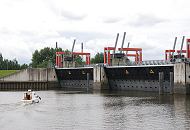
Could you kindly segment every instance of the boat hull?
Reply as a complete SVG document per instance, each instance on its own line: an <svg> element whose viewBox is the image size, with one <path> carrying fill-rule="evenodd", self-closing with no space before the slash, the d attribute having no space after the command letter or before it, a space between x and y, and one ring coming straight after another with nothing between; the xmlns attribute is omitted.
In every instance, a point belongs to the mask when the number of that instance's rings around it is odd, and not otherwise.
<svg viewBox="0 0 190 130"><path fill-rule="evenodd" d="M28 104L35 103L39 103L39 99L26 100L22 99L24 100L21 100L22 102Z"/></svg>

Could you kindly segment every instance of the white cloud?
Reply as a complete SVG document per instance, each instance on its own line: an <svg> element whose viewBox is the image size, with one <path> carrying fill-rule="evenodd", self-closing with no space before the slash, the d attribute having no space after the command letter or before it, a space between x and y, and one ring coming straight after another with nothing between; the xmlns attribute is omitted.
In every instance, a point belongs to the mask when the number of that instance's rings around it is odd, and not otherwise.
<svg viewBox="0 0 190 130"><path fill-rule="evenodd" d="M81 42L84 42L84 50L92 53L92 55L100 51L103 52L103 48L106 46L114 46L114 44L116 35L119 31L120 35L118 46L119 48L121 46L122 36L124 31L127 31L125 46L127 46L127 41L131 42L131 47L136 47L143 48L143 57L145 60L152 59L164 59L164 50L173 48L173 42L175 35L180 38L184 35L189 38L190 30L189 24L190 18L189 14L190 10L189 6L190 2L189 0L161 0L157 1L149 0L102 0L68 0L34 0L30 1L26 0L0 0L0 52L2 52L4 57L11 59L16 58L21 63L27 63L31 62L32 53L37 49L49 46L50 47L55 47L55 42L57 41L59 46L65 49L71 49L74 37L77 41L75 51L80 51L80 46ZM177 46L179 49L181 40L179 39Z"/></svg>

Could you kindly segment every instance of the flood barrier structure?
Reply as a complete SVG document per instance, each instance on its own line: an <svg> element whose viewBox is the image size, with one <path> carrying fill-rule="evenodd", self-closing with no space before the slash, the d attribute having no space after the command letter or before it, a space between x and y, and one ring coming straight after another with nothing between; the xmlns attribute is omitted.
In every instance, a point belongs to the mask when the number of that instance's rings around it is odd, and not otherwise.
<svg viewBox="0 0 190 130"><path fill-rule="evenodd" d="M91 67L85 67L67 68L57 68L55 69L58 79L59 83L62 88L73 89L84 89L82 90L89 89L94 89L98 90L103 89L108 89L107 80L107 78L105 74L104 67L102 64L98 64L100 65L95 65Z"/></svg>
<svg viewBox="0 0 190 130"><path fill-rule="evenodd" d="M174 70L174 65L148 65L144 66L109 66L105 67L105 71L108 79L109 87L112 90L127 90L142 91L146 91L159 92L159 88L162 87L162 91L168 93L172 91L173 91L171 86L170 88L170 82L172 82L174 81L170 79L170 75L171 71L173 74ZM159 77L159 73L161 72L163 73L163 77ZM162 82L162 84L160 87L160 82ZM163 80L161 80L159 79L163 78Z"/></svg>

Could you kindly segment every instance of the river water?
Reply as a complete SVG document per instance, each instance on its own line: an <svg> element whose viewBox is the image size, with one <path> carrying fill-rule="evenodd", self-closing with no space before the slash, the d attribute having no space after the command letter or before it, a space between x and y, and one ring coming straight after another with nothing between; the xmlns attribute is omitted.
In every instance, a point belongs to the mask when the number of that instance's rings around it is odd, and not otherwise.
<svg viewBox="0 0 190 130"><path fill-rule="evenodd" d="M77 91L73 92L57 90L51 90L47 91L37 91L37 94L41 96L42 99L40 103L34 104L24 104L20 101L23 95L23 91L0 91L0 129L5 130L25 130L23 129L32 130L50 130L54 129L75 130L110 130L135 129L144 130L151 129L190 129L190 97L182 95L164 95L160 96L156 93L145 93L123 92L95 92L91 93L81 92Z"/></svg>

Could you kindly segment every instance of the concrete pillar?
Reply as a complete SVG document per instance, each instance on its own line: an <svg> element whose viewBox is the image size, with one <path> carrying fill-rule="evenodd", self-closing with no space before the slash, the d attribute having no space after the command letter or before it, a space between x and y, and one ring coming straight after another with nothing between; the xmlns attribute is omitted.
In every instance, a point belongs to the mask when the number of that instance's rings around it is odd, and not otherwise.
<svg viewBox="0 0 190 130"><path fill-rule="evenodd" d="M87 92L89 89L89 82L90 76L89 78L89 73L87 73Z"/></svg>
<svg viewBox="0 0 190 130"><path fill-rule="evenodd" d="M173 94L174 88L174 76L173 72L170 72L170 94Z"/></svg>
<svg viewBox="0 0 190 130"><path fill-rule="evenodd" d="M163 85L164 77L164 73L163 72L159 72L159 94L163 94Z"/></svg>
<svg viewBox="0 0 190 130"><path fill-rule="evenodd" d="M186 83L187 81L186 76L187 72L188 72L190 71L186 71L186 64L184 63L176 63L174 66L174 93L185 94L186 94ZM188 66L187 70L189 68Z"/></svg>
<svg viewBox="0 0 190 130"><path fill-rule="evenodd" d="M102 65L96 65L95 67L94 65L93 72L93 78L94 82L93 85L93 89L99 90L104 89L108 89L107 84L107 78L104 70L104 66Z"/></svg>

